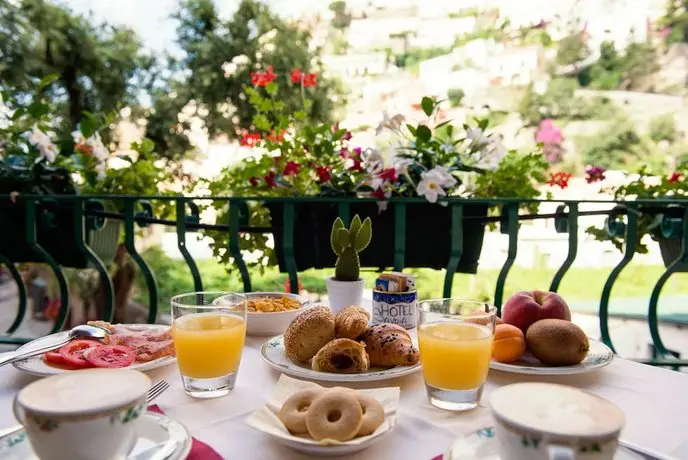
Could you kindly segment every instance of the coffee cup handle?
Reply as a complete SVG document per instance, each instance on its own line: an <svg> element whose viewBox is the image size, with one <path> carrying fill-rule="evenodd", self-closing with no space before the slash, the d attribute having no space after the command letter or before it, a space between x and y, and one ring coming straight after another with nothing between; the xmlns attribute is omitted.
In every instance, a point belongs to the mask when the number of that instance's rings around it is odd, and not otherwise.
<svg viewBox="0 0 688 460"><path fill-rule="evenodd" d="M575 460L576 457L575 452L571 447L563 445L555 444L549 444L547 447L547 451L549 456L549 460Z"/></svg>

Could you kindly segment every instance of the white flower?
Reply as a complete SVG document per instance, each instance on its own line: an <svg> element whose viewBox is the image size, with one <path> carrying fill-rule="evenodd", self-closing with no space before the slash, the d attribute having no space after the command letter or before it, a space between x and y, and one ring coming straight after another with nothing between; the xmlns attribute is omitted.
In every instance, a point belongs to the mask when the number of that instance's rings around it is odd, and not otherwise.
<svg viewBox="0 0 688 460"><path fill-rule="evenodd" d="M232 62L232 63L237 65L238 66L242 66L250 64L250 60L247 55L243 54L233 57Z"/></svg>
<svg viewBox="0 0 688 460"><path fill-rule="evenodd" d="M383 113L383 118L378 125L376 129L376 135L379 135L384 129L394 130L398 129L405 120L405 117L401 114L397 114L390 118L386 110Z"/></svg>
<svg viewBox="0 0 688 460"><path fill-rule="evenodd" d="M424 174L431 174L435 175L440 178L440 186L447 188L455 186L457 182L453 175L451 175L447 169L441 166L436 166L436 167Z"/></svg>
<svg viewBox="0 0 688 460"><path fill-rule="evenodd" d="M74 143L75 144L83 144L87 141L86 140L84 136L80 130L76 130L71 133Z"/></svg>
<svg viewBox="0 0 688 460"><path fill-rule="evenodd" d="M384 160L380 152L376 150L367 150L365 158L365 164L366 170L369 174L374 175L379 174L384 168Z"/></svg>
<svg viewBox="0 0 688 460"><path fill-rule="evenodd" d="M34 126L31 133L28 138L29 142L37 148L41 156L51 163L54 162L57 156L57 146L53 143L48 135L35 126Z"/></svg>
<svg viewBox="0 0 688 460"><path fill-rule="evenodd" d="M407 173L408 171L408 167L413 164L414 164L414 161L410 159L400 158L401 159L397 159L393 162L397 175L402 175Z"/></svg>
<svg viewBox="0 0 688 460"><path fill-rule="evenodd" d="M489 139L484 133L482 129L478 127L473 128L468 128L467 133L467 137L474 145L481 146L488 143Z"/></svg>
<svg viewBox="0 0 688 460"><path fill-rule="evenodd" d="M263 54L260 52L256 52L255 56L258 61L262 60Z"/></svg>
<svg viewBox="0 0 688 460"><path fill-rule="evenodd" d="M224 62L221 67L224 73L225 78L228 78L237 72L238 68L238 65L233 62Z"/></svg>
<svg viewBox="0 0 688 460"><path fill-rule="evenodd" d="M441 144L440 149L443 153L450 153L455 151L455 148L453 144L449 142L444 142L446 143Z"/></svg>
<svg viewBox="0 0 688 460"><path fill-rule="evenodd" d="M439 196L446 196L446 191L442 188L442 184L445 178L440 174L434 170L421 173L421 180L416 188L416 191L419 196L424 196L430 203L436 203Z"/></svg>
<svg viewBox="0 0 688 460"><path fill-rule="evenodd" d="M477 166L492 171L496 170L502 160L508 154L506 147L503 145L501 136L491 136L486 146L480 153L480 158L477 163Z"/></svg>
<svg viewBox="0 0 688 460"><path fill-rule="evenodd" d="M258 43L260 44L264 44L269 42L275 38L278 32L276 28L274 28L269 31L258 38Z"/></svg>
<svg viewBox="0 0 688 460"><path fill-rule="evenodd" d="M263 47L264 51L265 51L269 53L274 53L276 49L276 45L273 43L268 43Z"/></svg>

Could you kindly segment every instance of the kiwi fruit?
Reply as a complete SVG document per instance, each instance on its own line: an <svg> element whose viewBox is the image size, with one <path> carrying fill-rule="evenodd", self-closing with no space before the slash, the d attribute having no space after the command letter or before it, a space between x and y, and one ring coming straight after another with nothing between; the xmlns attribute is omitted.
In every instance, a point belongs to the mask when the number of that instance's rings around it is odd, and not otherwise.
<svg viewBox="0 0 688 460"><path fill-rule="evenodd" d="M584 360L589 350L589 341L583 330L569 321L558 319L544 319L536 322L529 327L526 334L526 341L531 354L545 365L556 366L565 366L577 364Z"/></svg>

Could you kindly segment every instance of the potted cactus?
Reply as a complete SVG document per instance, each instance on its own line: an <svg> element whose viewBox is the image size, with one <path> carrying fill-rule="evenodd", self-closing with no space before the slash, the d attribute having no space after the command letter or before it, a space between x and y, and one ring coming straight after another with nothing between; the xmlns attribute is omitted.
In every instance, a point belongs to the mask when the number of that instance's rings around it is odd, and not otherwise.
<svg viewBox="0 0 688 460"><path fill-rule="evenodd" d="M335 266L335 275L327 279L327 288L330 307L335 314L340 310L352 305L361 305L364 284L364 280L360 278L360 262L359 253L368 246L372 238L372 224L369 217L362 222L359 216L355 215L348 230L341 219L337 217L332 226L330 238L331 247L337 258Z"/></svg>

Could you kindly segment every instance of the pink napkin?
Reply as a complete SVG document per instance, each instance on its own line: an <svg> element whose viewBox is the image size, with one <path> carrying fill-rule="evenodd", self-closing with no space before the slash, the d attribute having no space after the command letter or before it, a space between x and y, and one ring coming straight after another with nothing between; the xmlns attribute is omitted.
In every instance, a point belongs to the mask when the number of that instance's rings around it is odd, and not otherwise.
<svg viewBox="0 0 688 460"><path fill-rule="evenodd" d="M443 460L444 456L445 455L439 455L435 457L431 460Z"/></svg>
<svg viewBox="0 0 688 460"><path fill-rule="evenodd" d="M186 460L223 460L223 458L208 445L200 441L195 438L192 438L192 447L190 452ZM164 412L158 405L152 405L148 406L148 410L157 413L164 414Z"/></svg>

